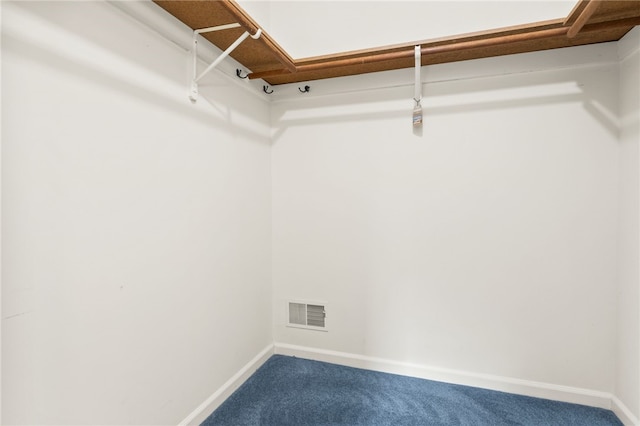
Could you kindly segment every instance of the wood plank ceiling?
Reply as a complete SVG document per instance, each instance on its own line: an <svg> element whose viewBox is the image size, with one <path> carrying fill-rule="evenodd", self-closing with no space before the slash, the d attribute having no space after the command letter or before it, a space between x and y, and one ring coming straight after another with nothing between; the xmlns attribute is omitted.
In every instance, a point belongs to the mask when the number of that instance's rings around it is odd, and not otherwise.
<svg viewBox="0 0 640 426"><path fill-rule="evenodd" d="M414 67L414 46L420 44L422 51L422 65L436 64L597 43L619 40L636 25L640 25L640 0L579 0L567 17L554 20L435 39L413 41L402 44L300 59L292 59L282 47L263 30L262 36L256 40L249 38L237 47L230 55L251 72L249 79L261 78L271 85L275 85ZM224 51L245 31L255 34L260 27L234 0L154 0L158 5L194 30L237 22L242 26L234 29L201 34L209 41Z"/></svg>

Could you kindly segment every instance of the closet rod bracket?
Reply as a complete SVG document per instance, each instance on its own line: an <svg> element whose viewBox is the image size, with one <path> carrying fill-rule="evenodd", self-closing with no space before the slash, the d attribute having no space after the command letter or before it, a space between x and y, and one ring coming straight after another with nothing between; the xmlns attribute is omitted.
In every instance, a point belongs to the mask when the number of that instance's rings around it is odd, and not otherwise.
<svg viewBox="0 0 640 426"><path fill-rule="evenodd" d="M262 33L262 29L258 29L256 33L252 36L247 30L214 60L204 71L199 74L197 72L197 48L198 42L197 37L199 34L236 28L240 27L241 25L237 23L232 23L218 26L199 29L193 32L192 64L193 70L193 78L191 83L189 97L192 102L196 102L198 95L198 82L206 75L223 61L234 50L247 38L258 39Z"/></svg>

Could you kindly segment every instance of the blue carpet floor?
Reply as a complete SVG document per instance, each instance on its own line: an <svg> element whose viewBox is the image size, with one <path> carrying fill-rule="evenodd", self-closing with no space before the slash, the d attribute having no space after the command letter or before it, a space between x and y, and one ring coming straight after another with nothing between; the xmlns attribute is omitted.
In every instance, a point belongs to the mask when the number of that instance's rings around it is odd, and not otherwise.
<svg viewBox="0 0 640 426"><path fill-rule="evenodd" d="M539 426L560 425L593 426L622 424L612 412L608 410L493 391L353 368L279 355L274 355L259 369L209 417L201 425L247 426L256 425L272 426L343 425L355 426L402 425L533 425Z"/></svg>

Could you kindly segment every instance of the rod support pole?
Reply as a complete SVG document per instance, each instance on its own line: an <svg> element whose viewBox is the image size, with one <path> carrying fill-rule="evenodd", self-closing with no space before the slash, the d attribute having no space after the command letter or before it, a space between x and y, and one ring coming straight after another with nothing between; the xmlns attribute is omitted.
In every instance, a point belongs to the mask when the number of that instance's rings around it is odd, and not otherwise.
<svg viewBox="0 0 640 426"><path fill-rule="evenodd" d="M230 29L240 27L240 24L235 23L195 30L193 34L193 59L193 79L191 84L189 97L192 102L196 102L198 95L198 82L207 74L222 62L234 50L247 38L258 39L262 33L262 29L258 29L254 35L252 35L247 31L246 31L224 51L199 75L197 73L197 36L202 33Z"/></svg>

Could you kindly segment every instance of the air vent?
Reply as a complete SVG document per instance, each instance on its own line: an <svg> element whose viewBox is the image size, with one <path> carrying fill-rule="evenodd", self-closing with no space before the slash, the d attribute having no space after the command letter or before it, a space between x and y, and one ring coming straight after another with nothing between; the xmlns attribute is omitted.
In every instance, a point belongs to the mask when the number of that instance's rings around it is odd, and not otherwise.
<svg viewBox="0 0 640 426"><path fill-rule="evenodd" d="M326 331L326 304L296 302L290 301L288 304L288 326L293 327Z"/></svg>

